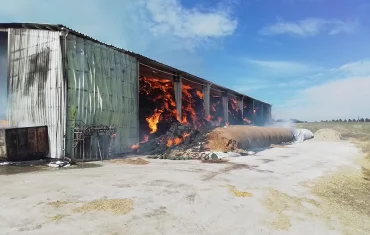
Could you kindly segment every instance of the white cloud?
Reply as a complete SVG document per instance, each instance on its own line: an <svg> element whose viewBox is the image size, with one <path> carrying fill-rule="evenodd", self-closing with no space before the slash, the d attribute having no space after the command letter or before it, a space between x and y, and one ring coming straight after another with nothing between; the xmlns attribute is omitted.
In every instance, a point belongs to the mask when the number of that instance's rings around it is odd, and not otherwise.
<svg viewBox="0 0 370 235"><path fill-rule="evenodd" d="M320 67L302 63L298 62L290 61L267 60L246 59L245 60L246 63L253 66L254 68L258 70L262 70L264 74L269 73L269 74L273 74L273 76L291 76L304 75L304 74L316 72L322 69Z"/></svg>
<svg viewBox="0 0 370 235"><path fill-rule="evenodd" d="M202 68L202 59L195 49L203 49L207 46L206 42L218 42L219 39L233 34L237 26L237 20L232 17L230 9L220 7L216 4L213 8L191 7L184 7L179 0L113 0L108 4L102 0L82 0L78 1L70 0L56 0L52 1L42 0L27 1L23 0L15 0L2 3L0 10L0 22L34 22L63 24L104 42L136 52L181 69L200 75L197 70Z"/></svg>
<svg viewBox="0 0 370 235"><path fill-rule="evenodd" d="M326 78L327 82L317 85L312 86L296 92L291 99L281 105L275 106L274 115L277 118L295 118L310 121L320 120L343 119L362 117L370 117L370 71L369 67L370 61L365 60L346 64L336 69L332 69L326 73ZM324 77L324 73L319 76Z"/></svg>
<svg viewBox="0 0 370 235"><path fill-rule="evenodd" d="M145 4L151 15L153 21L153 25L151 31L156 34L172 34L181 38L216 38L231 35L237 27L237 21L231 18L226 11L218 10L213 10L206 12L196 8L189 9L183 8L178 0L150 0Z"/></svg>
<svg viewBox="0 0 370 235"><path fill-rule="evenodd" d="M345 64L335 71L344 73L348 75L355 76L369 76L370 74L370 60L363 60L355 62L346 64Z"/></svg>
<svg viewBox="0 0 370 235"><path fill-rule="evenodd" d="M259 31L260 34L265 35L275 35L284 34L297 35L303 37L314 36L318 34L323 33L333 35L341 33L353 33L357 30L359 25L357 21L349 20L342 21L340 20L329 20L318 18L309 18L303 20L292 22L283 21L279 21L271 25L266 26Z"/></svg>

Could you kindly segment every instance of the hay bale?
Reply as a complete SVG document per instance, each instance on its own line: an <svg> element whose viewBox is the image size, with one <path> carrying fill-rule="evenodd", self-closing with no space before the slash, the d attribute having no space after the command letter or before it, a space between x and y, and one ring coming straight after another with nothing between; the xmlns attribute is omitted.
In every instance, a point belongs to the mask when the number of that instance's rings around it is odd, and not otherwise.
<svg viewBox="0 0 370 235"><path fill-rule="evenodd" d="M340 133L332 129L327 129L327 128L325 129L321 129L315 132L314 137L315 140L328 141L338 141L342 138Z"/></svg>
<svg viewBox="0 0 370 235"><path fill-rule="evenodd" d="M210 132L207 136L207 142L205 148L214 151L233 151L237 149L241 149L245 150L259 148L267 147L273 144L280 144L285 142L289 142L293 140L293 135L289 129L281 128L269 128L265 127L245 126L232 126L225 128L217 128Z"/></svg>

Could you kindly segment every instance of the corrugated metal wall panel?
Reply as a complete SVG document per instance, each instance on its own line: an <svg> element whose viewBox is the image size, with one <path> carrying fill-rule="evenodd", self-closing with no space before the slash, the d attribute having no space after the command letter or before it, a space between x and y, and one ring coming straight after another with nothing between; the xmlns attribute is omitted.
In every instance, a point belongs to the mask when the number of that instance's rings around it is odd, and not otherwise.
<svg viewBox="0 0 370 235"><path fill-rule="evenodd" d="M8 50L9 54L9 76L8 80L9 84L8 105L8 121L10 126L19 127L38 126L47 125L50 142L50 155L53 159L63 157L65 125L65 92L63 75L61 46L59 32L46 31L42 30L16 29L9 29L9 46Z"/></svg>
<svg viewBox="0 0 370 235"><path fill-rule="evenodd" d="M117 128L116 138L113 148L113 152L117 154L131 151L131 146L139 141L138 128L138 79L137 62L136 58L120 52L106 46L70 34L67 38L68 83L67 134L67 155L72 155L73 135L73 130L76 124L115 125ZM94 155L93 159L98 157Z"/></svg>

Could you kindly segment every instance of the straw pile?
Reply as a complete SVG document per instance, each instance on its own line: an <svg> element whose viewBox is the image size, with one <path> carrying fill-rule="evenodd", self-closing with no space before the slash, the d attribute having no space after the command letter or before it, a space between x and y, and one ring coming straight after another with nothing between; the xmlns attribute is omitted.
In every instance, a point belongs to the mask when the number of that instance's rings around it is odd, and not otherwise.
<svg viewBox="0 0 370 235"><path fill-rule="evenodd" d="M330 141L337 141L341 140L341 134L338 132L332 129L327 129L321 129L315 132L314 137L315 140Z"/></svg>

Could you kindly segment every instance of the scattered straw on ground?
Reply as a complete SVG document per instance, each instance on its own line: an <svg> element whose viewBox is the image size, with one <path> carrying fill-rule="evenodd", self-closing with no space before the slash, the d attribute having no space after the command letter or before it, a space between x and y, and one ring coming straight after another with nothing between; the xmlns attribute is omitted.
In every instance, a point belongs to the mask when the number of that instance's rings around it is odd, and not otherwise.
<svg viewBox="0 0 370 235"><path fill-rule="evenodd" d="M326 206L323 210L324 218L326 218L328 223L332 222L330 218L337 218L344 225L343 230L343 234L370 234L370 187L370 182L364 178L368 177L368 171L363 171L362 173L358 172L350 174L348 173L336 173L338 174L323 177L313 182L312 192L323 200Z"/></svg>
<svg viewBox="0 0 370 235"><path fill-rule="evenodd" d="M57 208L64 206L71 203L70 201L53 201L55 202L51 202L47 203L47 205Z"/></svg>
<svg viewBox="0 0 370 235"><path fill-rule="evenodd" d="M312 211L305 207L305 204L310 204L316 206L320 205L314 200L306 198L302 198L291 196L287 194L271 188L269 188L269 193L267 198L264 202L265 206L272 212L277 214L273 221L269 221L269 224L274 228L278 230L288 230L291 226L291 218L287 212L292 211L306 215L314 215L313 211Z"/></svg>
<svg viewBox="0 0 370 235"><path fill-rule="evenodd" d="M126 159L118 159L112 160L109 162L120 164L126 164L141 165L145 165L150 163L150 162L146 160L141 158L133 159L128 158Z"/></svg>
<svg viewBox="0 0 370 235"><path fill-rule="evenodd" d="M74 209L73 212L79 213L96 212L98 211L103 212L110 212L114 214L115 215L124 215L132 211L133 209L133 205L134 203L132 199L100 199L102 200L97 200L85 203L85 204L81 206Z"/></svg>
<svg viewBox="0 0 370 235"><path fill-rule="evenodd" d="M48 218L51 220L54 221L59 221L66 217L67 215L62 214L58 214L56 215Z"/></svg>
<svg viewBox="0 0 370 235"><path fill-rule="evenodd" d="M231 192L235 195L233 196L242 197L251 197L254 196L250 193L245 191L241 191L237 190L235 186L231 185L227 185L228 189L229 187L230 192Z"/></svg>
<svg viewBox="0 0 370 235"><path fill-rule="evenodd" d="M314 137L316 140L331 141L337 141L342 139L340 138L342 138L340 133L332 129L324 128L326 129L321 129L315 132Z"/></svg>
<svg viewBox="0 0 370 235"><path fill-rule="evenodd" d="M248 169L249 167L248 165L244 164L226 163L230 165L226 167L217 172L211 172L204 176L202 180L205 181L213 179L215 177L220 174L229 172L234 170L243 169Z"/></svg>

